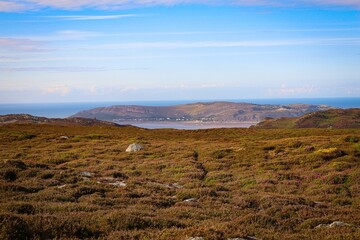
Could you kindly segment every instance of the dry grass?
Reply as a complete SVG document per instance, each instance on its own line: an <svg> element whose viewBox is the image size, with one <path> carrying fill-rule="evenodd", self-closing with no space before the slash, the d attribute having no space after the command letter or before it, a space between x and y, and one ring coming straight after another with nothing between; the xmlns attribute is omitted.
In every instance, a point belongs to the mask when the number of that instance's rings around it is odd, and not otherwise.
<svg viewBox="0 0 360 240"><path fill-rule="evenodd" d="M360 170L359 166L360 146L358 142L360 130L301 129L287 130L224 129L190 131L170 130L146 130L129 127L121 128L102 126L85 127L36 125L8 125L0 127L0 239L79 239L92 238L115 239L182 239L199 236L209 239L222 239L251 236L263 239L360 239ZM145 150L135 153L125 153L126 146L136 141L144 145ZM327 224L335 221L342 221L352 225L332 228L314 228L320 224ZM126 186L110 185L116 182L126 183ZM69 139L59 139L65 135ZM91 176L86 176L84 172L89 172Z"/></svg>

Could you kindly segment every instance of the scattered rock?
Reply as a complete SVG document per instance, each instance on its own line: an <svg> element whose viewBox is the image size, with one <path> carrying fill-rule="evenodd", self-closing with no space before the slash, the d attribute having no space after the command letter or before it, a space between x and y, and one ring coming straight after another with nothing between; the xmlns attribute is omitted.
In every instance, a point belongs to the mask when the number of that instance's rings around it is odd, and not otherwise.
<svg viewBox="0 0 360 240"><path fill-rule="evenodd" d="M67 136L60 136L59 138L65 140L70 138Z"/></svg>
<svg viewBox="0 0 360 240"><path fill-rule="evenodd" d="M126 150L126 152L136 152L144 149L142 145L137 143L132 143L134 144L130 144Z"/></svg>
<svg viewBox="0 0 360 240"><path fill-rule="evenodd" d="M81 176L86 177L93 177L95 174L91 172L85 171L84 171L80 173Z"/></svg>
<svg viewBox="0 0 360 240"><path fill-rule="evenodd" d="M175 188L179 189L183 188L183 186L177 183L172 183L168 184L161 184L161 185L166 187L169 188Z"/></svg>
<svg viewBox="0 0 360 240"><path fill-rule="evenodd" d="M226 240L262 240L255 237L251 236L247 236L243 238L229 238Z"/></svg>
<svg viewBox="0 0 360 240"><path fill-rule="evenodd" d="M316 226L315 229L320 228L324 228L329 226L329 224L320 224Z"/></svg>
<svg viewBox="0 0 360 240"><path fill-rule="evenodd" d="M119 181L112 177L103 177L105 178L100 178L97 183L104 184L106 184L119 187L125 187L127 185L125 181Z"/></svg>
<svg viewBox="0 0 360 240"><path fill-rule="evenodd" d="M107 184L119 187L125 187L127 184L125 182L121 181L115 181L117 182L109 183Z"/></svg>
<svg viewBox="0 0 360 240"><path fill-rule="evenodd" d="M195 202L198 200L195 198L191 198L189 199L185 199L184 202Z"/></svg>
<svg viewBox="0 0 360 240"><path fill-rule="evenodd" d="M67 186L67 184L65 184L60 186L56 187L59 189L61 189Z"/></svg>
<svg viewBox="0 0 360 240"><path fill-rule="evenodd" d="M335 221L328 226L331 228L339 226L352 226L350 224L339 221Z"/></svg>
<svg viewBox="0 0 360 240"><path fill-rule="evenodd" d="M333 223L329 224L320 224L315 227L316 228L331 228L341 226L351 226L350 224L339 221L334 221Z"/></svg>
<svg viewBox="0 0 360 240"><path fill-rule="evenodd" d="M204 240L204 238L202 237L190 237L185 240Z"/></svg>

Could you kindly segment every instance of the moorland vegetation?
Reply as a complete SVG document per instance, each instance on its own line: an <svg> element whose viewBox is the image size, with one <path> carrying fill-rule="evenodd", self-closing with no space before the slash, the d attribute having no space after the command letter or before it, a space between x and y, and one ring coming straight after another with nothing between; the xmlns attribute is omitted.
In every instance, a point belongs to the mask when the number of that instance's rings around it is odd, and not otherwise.
<svg viewBox="0 0 360 240"><path fill-rule="evenodd" d="M224 239L253 237L260 239L360 239L360 129L238 129L178 130L167 129L149 130L132 127L100 126L73 126L38 124L7 124L0 127L0 239L167 239L186 239L198 237L205 239ZM134 153L124 152L130 143L140 143L145 149ZM336 221L344 223L339 225L327 225Z"/></svg>

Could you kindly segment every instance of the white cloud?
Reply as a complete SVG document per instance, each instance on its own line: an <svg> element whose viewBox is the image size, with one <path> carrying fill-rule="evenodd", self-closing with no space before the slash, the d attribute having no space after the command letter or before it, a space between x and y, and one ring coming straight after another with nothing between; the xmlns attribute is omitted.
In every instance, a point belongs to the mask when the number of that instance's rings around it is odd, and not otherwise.
<svg viewBox="0 0 360 240"><path fill-rule="evenodd" d="M317 92L317 88L313 86L309 86L293 87L289 87L284 84L283 84L277 89L273 89L271 88L267 90L267 94L272 97L291 97L302 96L311 95Z"/></svg>
<svg viewBox="0 0 360 240"><path fill-rule="evenodd" d="M175 49L184 48L220 48L243 47L265 47L288 46L293 46L316 45L360 45L360 38L314 38L312 39L301 39L279 40L248 41L205 41L183 42L133 42L114 44L92 45L81 47L84 49L126 49L133 48L137 49L142 48Z"/></svg>
<svg viewBox="0 0 360 240"><path fill-rule="evenodd" d="M42 51L51 50L47 47L46 47L44 42L30 40L30 39L17 38L1 37L0 38L0 48L1 50L12 51Z"/></svg>
<svg viewBox="0 0 360 240"><path fill-rule="evenodd" d="M138 16L140 15L132 14L123 14L121 15L70 15L52 16L46 16L46 18L51 18L64 20L73 21L93 20L101 20L116 19L134 17Z"/></svg>
<svg viewBox="0 0 360 240"><path fill-rule="evenodd" d="M29 6L19 3L11 1L0 1L0 12L16 12L25 10L29 10L31 6Z"/></svg>
<svg viewBox="0 0 360 240"><path fill-rule="evenodd" d="M59 94L63 96L68 94L70 91L70 87L69 87L65 85L54 85L56 86L52 86L45 88L43 92L46 94Z"/></svg>
<svg viewBox="0 0 360 240"><path fill-rule="evenodd" d="M182 4L195 4L218 5L228 5L251 6L280 6L287 7L303 5L313 5L336 6L342 6L360 9L360 0L291 0L293 1L285 0L230 0L226 1L216 0L75 0L32 0L2 0L0 3L0 11L6 12L13 11L20 11L32 9L37 9L48 8L69 10L88 9L111 9L132 8L152 6L168 6Z"/></svg>

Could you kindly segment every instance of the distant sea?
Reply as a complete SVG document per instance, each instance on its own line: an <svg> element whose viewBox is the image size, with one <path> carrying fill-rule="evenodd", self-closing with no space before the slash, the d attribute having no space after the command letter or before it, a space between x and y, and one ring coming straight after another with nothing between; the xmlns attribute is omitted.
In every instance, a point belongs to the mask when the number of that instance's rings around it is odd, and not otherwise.
<svg viewBox="0 0 360 240"><path fill-rule="evenodd" d="M27 103L5 104L0 104L0 115L11 114L19 114L24 113L42 117L55 118L63 118L68 117L80 111L99 107L103 107L117 105L131 105L154 106L168 106L180 104L184 104L198 102L228 101L231 102L242 102L259 104L283 105L300 103L309 104L322 104L340 108L360 108L360 97L358 98L302 98L294 99L296 98L288 99L238 99L216 100L189 100L167 101L146 101L112 102L95 102L73 103Z"/></svg>

